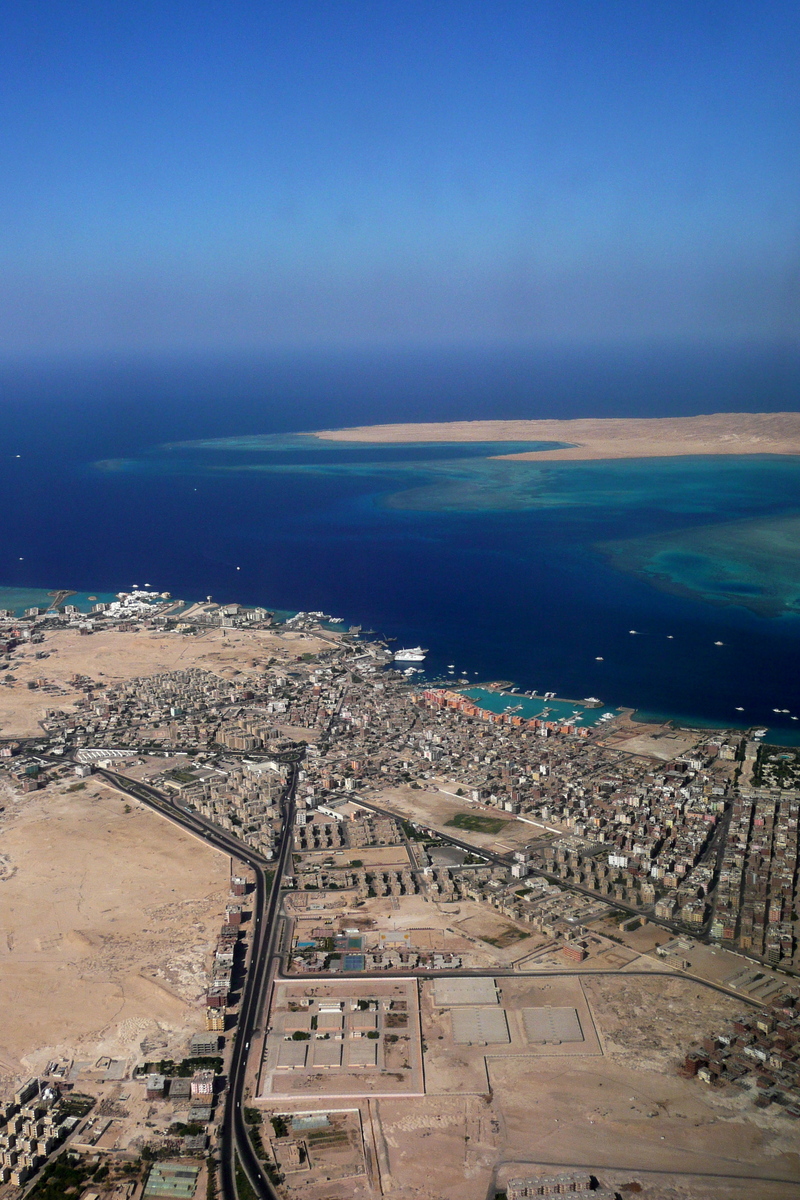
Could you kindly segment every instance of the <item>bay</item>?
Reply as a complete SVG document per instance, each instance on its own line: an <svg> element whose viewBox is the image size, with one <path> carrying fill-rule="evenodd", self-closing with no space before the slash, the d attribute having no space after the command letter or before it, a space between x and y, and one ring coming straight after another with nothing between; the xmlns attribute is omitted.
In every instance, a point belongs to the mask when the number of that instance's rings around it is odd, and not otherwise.
<svg viewBox="0 0 800 1200"><path fill-rule="evenodd" d="M4 402L0 582L10 587L106 594L144 582L188 599L206 596L285 609L322 609L407 644L430 647L427 671L447 675L448 663L477 680L500 678L563 696L601 696L605 706L626 705L657 716L717 724L764 724L784 741L794 740L793 716L800 715L800 635L792 522L800 512L800 464L794 459L709 459L501 466L486 460L493 447L337 447L294 436L310 429L389 421L597 415L681 415L713 411L775 411L796 407L800 374L795 359L761 350L749 352L513 354L448 351L437 355L288 355L273 360L6 364L1 372ZM267 436L273 441L244 448L241 440Z"/></svg>

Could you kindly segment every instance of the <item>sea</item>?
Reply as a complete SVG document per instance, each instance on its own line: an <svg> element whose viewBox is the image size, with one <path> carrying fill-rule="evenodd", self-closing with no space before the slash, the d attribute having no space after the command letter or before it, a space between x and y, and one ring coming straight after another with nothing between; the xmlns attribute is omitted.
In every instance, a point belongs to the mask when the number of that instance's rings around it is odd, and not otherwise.
<svg viewBox="0 0 800 1200"><path fill-rule="evenodd" d="M287 611L322 610L404 646L427 647L424 679L504 680L520 689L635 709L640 717L708 727L768 727L770 742L800 745L800 459L757 456L574 463L505 463L492 456L534 444L379 445L320 442L309 431L378 423L544 417L677 416L726 411L785 411L800 408L800 355L789 346L742 347L372 350L216 357L120 358L0 362L0 607L19 607L52 589L73 589L82 602L146 584L190 601L206 596Z"/></svg>

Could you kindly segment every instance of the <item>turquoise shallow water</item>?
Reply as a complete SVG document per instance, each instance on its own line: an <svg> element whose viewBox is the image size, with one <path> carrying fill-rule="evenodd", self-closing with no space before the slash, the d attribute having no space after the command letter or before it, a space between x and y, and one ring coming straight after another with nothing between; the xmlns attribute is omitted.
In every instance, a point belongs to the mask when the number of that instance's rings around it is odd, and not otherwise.
<svg viewBox="0 0 800 1200"><path fill-rule="evenodd" d="M174 512L176 497L203 522L203 557L220 561L234 594L275 607L325 608L352 621L432 648L425 667L442 674L449 660L480 678L511 678L523 688L574 696L598 695L607 707L641 707L696 724L769 725L794 739L793 715L800 715L800 673L790 665L800 660L800 458L759 456L569 462L499 460L493 456L524 447L524 443L405 445L323 442L306 435L281 435L160 444L138 458L98 462L91 470L110 487L125 492L145 488ZM772 707L790 710L775 718Z"/></svg>
<svg viewBox="0 0 800 1200"><path fill-rule="evenodd" d="M46 610L52 602L53 597L47 593L54 589L42 588L22 588L0 587L0 609L11 610L16 616L21 616L25 609L35 607ZM62 603L76 606L83 612L89 612L93 604L99 602L109 602L115 599L116 595L112 593L88 592L77 592Z"/></svg>
<svg viewBox="0 0 800 1200"><path fill-rule="evenodd" d="M735 605L766 617L800 614L800 492L800 458L771 456L711 457L555 463L546 461L508 462L495 456L524 449L546 450L548 443L462 443L389 445L322 441L305 434L205 440L159 446L140 459L101 461L94 466L103 473L242 479L272 479L285 475L354 483L371 495L381 509L398 513L474 515L529 513L560 521L584 544L606 557L616 570L635 575L653 587L699 599L709 604ZM600 535L605 525L621 535L605 540Z"/></svg>
<svg viewBox="0 0 800 1200"><path fill-rule="evenodd" d="M475 687L457 689L464 695L469 697L481 708L494 713L511 713L527 719L539 718L546 720L567 722L579 717L578 724L588 727L593 727L608 709L604 707L588 707L578 702L560 699L545 700L539 697L532 698L509 693Z"/></svg>
<svg viewBox="0 0 800 1200"><path fill-rule="evenodd" d="M322 609L410 645L427 645L430 676L445 674L450 661L473 679L501 679L567 697L599 696L609 709L622 705L713 724L759 724L794 733L791 715L800 715L800 615L796 611L797 561L790 522L800 514L800 473L796 460L759 459L507 464L489 460L490 446L321 446L291 431L391 422L561 416L672 416L725 411L783 411L797 407L800 361L782 348L701 351L675 346L658 350L456 353L356 356L294 354L270 361L50 364L0 368L6 457L0 475L0 579L18 589L67 587L98 596L148 582L177 596L261 603L278 610Z"/></svg>

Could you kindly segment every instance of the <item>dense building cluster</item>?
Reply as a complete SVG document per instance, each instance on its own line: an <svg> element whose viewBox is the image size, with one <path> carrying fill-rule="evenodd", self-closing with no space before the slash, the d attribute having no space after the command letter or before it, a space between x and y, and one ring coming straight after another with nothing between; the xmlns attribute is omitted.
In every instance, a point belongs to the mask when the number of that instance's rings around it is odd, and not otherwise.
<svg viewBox="0 0 800 1200"><path fill-rule="evenodd" d="M729 829L716 894L716 904L712 935L726 945L735 946L776 963L793 960L795 951L794 919L797 907L798 829L800 799L786 791L744 790L733 799Z"/></svg>
<svg viewBox="0 0 800 1200"><path fill-rule="evenodd" d="M714 1085L732 1084L750 1096L761 1109L776 1105L791 1117L800 1118L800 1004L797 993L793 991L785 994L774 1003L761 1010L741 1015L728 1030L704 1038L700 1047L691 1050L685 1057L683 1072Z"/></svg>
<svg viewBox="0 0 800 1200"><path fill-rule="evenodd" d="M48 1159L78 1123L77 1117L68 1114L60 1103L58 1093L52 1088L42 1087L38 1078L27 1082L18 1089L12 1101L0 1107L0 1182L21 1186Z"/></svg>
<svg viewBox="0 0 800 1200"><path fill-rule="evenodd" d="M354 891L357 900L424 893L442 901L468 899L490 904L512 920L546 934L554 931L574 943L589 922L616 908L663 922L677 933L692 931L772 963L795 963L798 797L795 756L776 754L732 736L699 735L671 753L667 734L658 759L614 743L609 727L523 719L514 712L489 713L450 688L416 689L396 670L385 645L324 631L318 614L299 614L293 623L291 652L249 661L247 673L190 668L113 683L76 676L71 683L82 695L69 709L47 708L40 747L0 747L21 788L35 789L58 757L80 761L85 772L104 757L124 763L126 755L146 767L148 755L185 759L143 777L271 858L282 827L278 803L291 760L300 763L294 843L297 888L310 891ZM439 791L529 822L531 838L521 854L482 857L477 847L470 871L462 861L440 861L430 854L434 831L417 823L412 830L360 807L397 788ZM132 595L86 616L64 609L0 622L4 665L12 682L14 651L58 627L137 629L189 634L206 626L273 628L272 614L235 605L184 605L167 597ZM405 840L411 855L409 865L361 863L359 851ZM314 634L314 652L304 651L303 638Z"/></svg>

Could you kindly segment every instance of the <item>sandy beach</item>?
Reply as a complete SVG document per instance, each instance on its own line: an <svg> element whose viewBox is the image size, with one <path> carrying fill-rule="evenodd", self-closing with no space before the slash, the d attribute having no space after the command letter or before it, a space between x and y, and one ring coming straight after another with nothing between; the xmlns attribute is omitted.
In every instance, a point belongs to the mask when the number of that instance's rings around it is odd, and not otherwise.
<svg viewBox="0 0 800 1200"><path fill-rule="evenodd" d="M375 443L544 441L570 443L569 448L526 452L494 456L502 459L556 461L685 456L689 455L800 454L800 413L723 413L681 418L611 418L607 419L475 421L364 426L346 429L318 431L315 436L325 440Z"/></svg>

